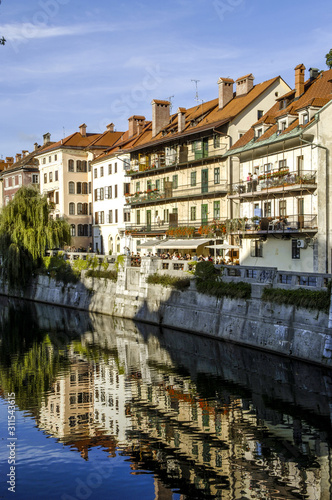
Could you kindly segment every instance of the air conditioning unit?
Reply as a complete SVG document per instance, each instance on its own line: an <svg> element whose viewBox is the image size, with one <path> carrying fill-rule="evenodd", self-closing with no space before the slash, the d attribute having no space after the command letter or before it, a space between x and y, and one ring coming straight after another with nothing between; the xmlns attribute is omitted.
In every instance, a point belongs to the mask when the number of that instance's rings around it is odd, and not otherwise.
<svg viewBox="0 0 332 500"><path fill-rule="evenodd" d="M307 248L307 242L305 240L299 239L297 241L297 248L305 248L303 249Z"/></svg>

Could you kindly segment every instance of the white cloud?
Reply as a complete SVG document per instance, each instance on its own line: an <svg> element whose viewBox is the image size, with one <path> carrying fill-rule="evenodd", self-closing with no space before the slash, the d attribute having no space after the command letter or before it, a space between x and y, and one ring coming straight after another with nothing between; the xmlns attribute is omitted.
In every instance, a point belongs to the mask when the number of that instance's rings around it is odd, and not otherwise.
<svg viewBox="0 0 332 500"><path fill-rule="evenodd" d="M35 24L26 22L28 23L22 23L6 24L2 26L2 33L8 41L13 41L50 38L68 36L82 35L82 33L87 34L106 32L113 32L119 29L115 26L108 25L102 25L94 23L86 24L81 24L73 26L50 26L46 24Z"/></svg>

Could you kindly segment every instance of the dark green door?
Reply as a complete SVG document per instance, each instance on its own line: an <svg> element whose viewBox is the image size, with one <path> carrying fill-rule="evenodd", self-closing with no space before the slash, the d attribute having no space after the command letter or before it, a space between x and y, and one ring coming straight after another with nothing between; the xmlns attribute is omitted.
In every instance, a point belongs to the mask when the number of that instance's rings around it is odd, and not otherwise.
<svg viewBox="0 0 332 500"><path fill-rule="evenodd" d="M208 204L202 204L201 207L201 221L202 225L207 225L208 221Z"/></svg>
<svg viewBox="0 0 332 500"><path fill-rule="evenodd" d="M207 193L208 191L208 169L203 169L201 173L201 192L203 193Z"/></svg>

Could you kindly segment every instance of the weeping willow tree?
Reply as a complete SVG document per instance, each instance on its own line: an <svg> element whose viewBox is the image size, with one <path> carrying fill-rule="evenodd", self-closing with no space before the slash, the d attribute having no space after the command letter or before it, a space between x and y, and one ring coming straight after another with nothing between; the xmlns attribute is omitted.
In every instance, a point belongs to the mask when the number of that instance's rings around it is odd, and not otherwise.
<svg viewBox="0 0 332 500"><path fill-rule="evenodd" d="M22 187L17 192L14 198L2 211L0 217L0 254L2 258L2 277L7 280L10 286L26 285L35 269L40 265L46 249L58 248L70 243L70 228L67 222L62 219L53 220L49 218L50 210L46 197L42 196L34 187Z"/></svg>

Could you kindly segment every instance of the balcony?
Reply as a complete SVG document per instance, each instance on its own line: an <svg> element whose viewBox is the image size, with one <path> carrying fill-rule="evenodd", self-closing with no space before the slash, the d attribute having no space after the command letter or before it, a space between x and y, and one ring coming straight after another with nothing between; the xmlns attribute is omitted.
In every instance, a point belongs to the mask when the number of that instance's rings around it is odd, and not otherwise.
<svg viewBox="0 0 332 500"><path fill-rule="evenodd" d="M228 220L225 222L226 226L226 232L230 234L240 234L247 237L271 234L290 235L295 233L310 232L317 232L317 214L295 214L295 215L280 217L254 217L250 219L245 218L239 219Z"/></svg>
<svg viewBox="0 0 332 500"><path fill-rule="evenodd" d="M303 171L299 174L298 172L290 172L286 169L273 171L262 174L258 176L258 180L244 181L232 184L229 193L230 197L235 198L252 198L259 197L265 194L277 193L281 192L307 189L312 190L316 189L316 171Z"/></svg>
<svg viewBox="0 0 332 500"><path fill-rule="evenodd" d="M156 189L152 189L142 192L137 192L131 195L127 194L125 197L126 199L126 203L132 207L139 205L156 204L162 201L166 202L168 200L181 199L185 198L188 199L192 199L203 196L205 198L217 196L223 196L227 194L227 185L225 181L215 184L214 181L204 183L198 183L194 186L181 186L177 188L173 187L172 182L167 182L168 186L164 190Z"/></svg>

